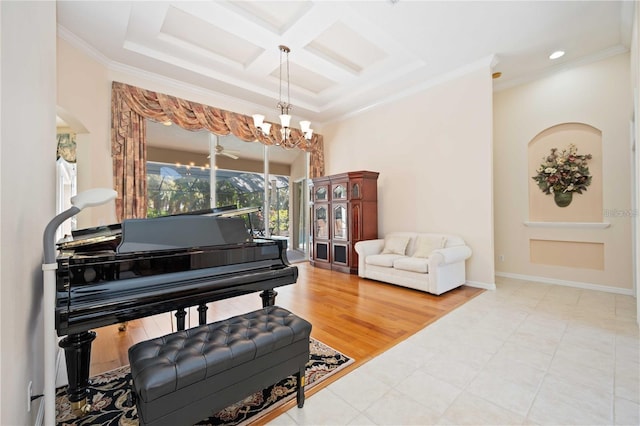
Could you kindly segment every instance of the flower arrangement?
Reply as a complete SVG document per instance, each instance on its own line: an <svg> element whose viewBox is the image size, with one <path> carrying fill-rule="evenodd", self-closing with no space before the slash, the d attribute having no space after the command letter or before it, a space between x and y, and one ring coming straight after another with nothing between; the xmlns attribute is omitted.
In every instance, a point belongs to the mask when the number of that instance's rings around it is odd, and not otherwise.
<svg viewBox="0 0 640 426"><path fill-rule="evenodd" d="M557 148L552 148L549 156L543 159L544 162L536 169L537 175L531 178L536 181L540 189L546 194L569 193L576 192L580 194L591 184L592 178L587 165L587 161L592 159L592 154L580 155L577 152L577 148L574 144L570 144L568 148L559 152Z"/></svg>

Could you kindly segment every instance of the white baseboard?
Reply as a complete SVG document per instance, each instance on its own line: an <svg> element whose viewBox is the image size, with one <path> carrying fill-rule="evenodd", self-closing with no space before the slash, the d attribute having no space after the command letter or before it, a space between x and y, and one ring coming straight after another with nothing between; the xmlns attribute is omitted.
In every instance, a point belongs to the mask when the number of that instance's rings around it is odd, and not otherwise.
<svg viewBox="0 0 640 426"><path fill-rule="evenodd" d="M475 281L471 281L467 280L464 284L471 287L479 288L487 290L496 290L496 286L495 283L487 283Z"/></svg>
<svg viewBox="0 0 640 426"><path fill-rule="evenodd" d="M632 289L625 289L596 284L573 281L543 277L509 273L505 272L496 272L494 275L502 277L537 282L541 283L558 285L605 292L633 296L635 295Z"/></svg>

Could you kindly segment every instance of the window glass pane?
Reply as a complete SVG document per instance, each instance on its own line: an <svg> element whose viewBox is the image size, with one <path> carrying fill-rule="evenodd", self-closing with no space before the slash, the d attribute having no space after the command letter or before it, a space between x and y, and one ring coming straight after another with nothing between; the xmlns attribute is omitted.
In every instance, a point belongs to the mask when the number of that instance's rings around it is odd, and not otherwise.
<svg viewBox="0 0 640 426"><path fill-rule="evenodd" d="M151 162L147 164L147 192L148 202L147 217L156 217L210 209L210 168ZM216 174L216 207L232 206L236 208L253 207L262 207L264 202L264 179L261 173L217 169ZM270 179L271 205L269 216L269 227L273 235L287 235L289 224L289 177L271 175ZM264 236L264 225L262 212L255 212L246 218L247 224L256 236Z"/></svg>
<svg viewBox="0 0 640 426"><path fill-rule="evenodd" d="M202 210L210 207L210 176L208 168L151 162L147 162L147 217L156 217Z"/></svg>

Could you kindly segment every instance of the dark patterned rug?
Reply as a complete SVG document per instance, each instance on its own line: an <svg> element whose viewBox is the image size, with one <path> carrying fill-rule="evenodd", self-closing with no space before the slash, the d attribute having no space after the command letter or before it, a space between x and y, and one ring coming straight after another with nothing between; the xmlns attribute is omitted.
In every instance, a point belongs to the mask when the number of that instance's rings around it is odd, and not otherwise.
<svg viewBox="0 0 640 426"><path fill-rule="evenodd" d="M85 416L78 418L74 416L63 387L57 389L56 398L56 422L58 426L75 425L138 425L136 407L129 404L129 384L131 379L129 367L125 366L91 378L91 409ZM291 376L276 384L252 395L201 421L196 425L238 425L254 421L295 397L296 378ZM353 360L311 337L310 344L310 360L306 367L306 391L350 364Z"/></svg>

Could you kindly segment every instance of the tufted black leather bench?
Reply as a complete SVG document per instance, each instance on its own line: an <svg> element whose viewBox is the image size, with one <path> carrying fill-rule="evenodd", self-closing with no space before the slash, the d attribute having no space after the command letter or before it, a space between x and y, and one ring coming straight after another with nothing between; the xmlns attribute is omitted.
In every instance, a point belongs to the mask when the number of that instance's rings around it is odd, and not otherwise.
<svg viewBox="0 0 640 426"><path fill-rule="evenodd" d="M132 377L132 393L135 398L140 425L191 425L236 402L293 374L297 377L297 398L298 408L304 405L304 382L305 366L309 359L309 338L312 324L279 307L269 306L259 310L220 321L177 332L133 345L128 353Z"/></svg>

